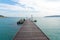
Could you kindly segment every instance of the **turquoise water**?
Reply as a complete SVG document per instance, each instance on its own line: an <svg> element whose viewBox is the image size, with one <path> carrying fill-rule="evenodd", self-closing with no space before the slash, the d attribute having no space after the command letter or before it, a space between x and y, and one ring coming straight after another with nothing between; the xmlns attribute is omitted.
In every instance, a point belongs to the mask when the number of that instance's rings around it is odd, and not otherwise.
<svg viewBox="0 0 60 40"><path fill-rule="evenodd" d="M37 19L36 26L37 24L39 28L51 39L49 40L60 40L60 18L34 18Z"/></svg>
<svg viewBox="0 0 60 40"><path fill-rule="evenodd" d="M60 18L33 18L37 20L36 25L47 35L50 39L51 40L60 40ZM16 17L14 18L0 18L0 40L12 40L13 39L15 35L18 31L20 29L21 25L17 25L16 22L21 19Z"/></svg>
<svg viewBox="0 0 60 40"><path fill-rule="evenodd" d="M20 29L21 25L18 26L16 23L20 18L16 18L18 17L14 18L0 18L0 40L12 40L14 37L17 31Z"/></svg>

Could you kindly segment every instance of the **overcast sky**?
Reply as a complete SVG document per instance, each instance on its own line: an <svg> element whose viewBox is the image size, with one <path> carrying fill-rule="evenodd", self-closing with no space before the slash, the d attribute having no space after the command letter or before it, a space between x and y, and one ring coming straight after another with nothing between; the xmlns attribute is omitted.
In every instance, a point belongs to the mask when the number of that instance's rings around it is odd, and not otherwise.
<svg viewBox="0 0 60 40"><path fill-rule="evenodd" d="M60 0L0 0L0 15L2 15L14 17L16 17L20 16L18 17L23 16L30 16L32 14L34 16L41 17L49 15L60 15Z"/></svg>

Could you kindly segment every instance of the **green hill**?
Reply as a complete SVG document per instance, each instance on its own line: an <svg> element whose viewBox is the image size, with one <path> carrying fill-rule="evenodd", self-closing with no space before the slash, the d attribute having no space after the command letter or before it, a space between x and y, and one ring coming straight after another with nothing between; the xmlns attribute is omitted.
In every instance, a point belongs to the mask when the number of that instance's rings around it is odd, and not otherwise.
<svg viewBox="0 0 60 40"><path fill-rule="evenodd" d="M0 17L4 18L6 16L0 15Z"/></svg>
<svg viewBox="0 0 60 40"><path fill-rule="evenodd" d="M47 17L60 17L60 15L53 15L51 16L44 16Z"/></svg>

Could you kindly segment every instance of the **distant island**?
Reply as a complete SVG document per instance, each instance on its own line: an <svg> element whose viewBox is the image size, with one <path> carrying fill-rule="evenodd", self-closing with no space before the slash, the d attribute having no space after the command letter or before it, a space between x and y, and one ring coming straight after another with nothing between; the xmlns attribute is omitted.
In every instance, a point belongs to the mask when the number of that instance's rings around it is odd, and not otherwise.
<svg viewBox="0 0 60 40"><path fill-rule="evenodd" d="M5 18L5 16L1 15L0 14L0 18Z"/></svg>
<svg viewBox="0 0 60 40"><path fill-rule="evenodd" d="M60 15L53 15L51 16L44 16L47 17L60 17Z"/></svg>

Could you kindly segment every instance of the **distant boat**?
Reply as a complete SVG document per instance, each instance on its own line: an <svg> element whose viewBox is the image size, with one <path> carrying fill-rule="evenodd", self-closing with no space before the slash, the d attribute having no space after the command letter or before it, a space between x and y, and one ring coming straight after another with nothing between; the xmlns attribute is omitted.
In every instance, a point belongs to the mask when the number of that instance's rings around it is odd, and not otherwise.
<svg viewBox="0 0 60 40"><path fill-rule="evenodd" d="M17 22L18 26L19 24L23 24L25 20L26 19L21 19Z"/></svg>

